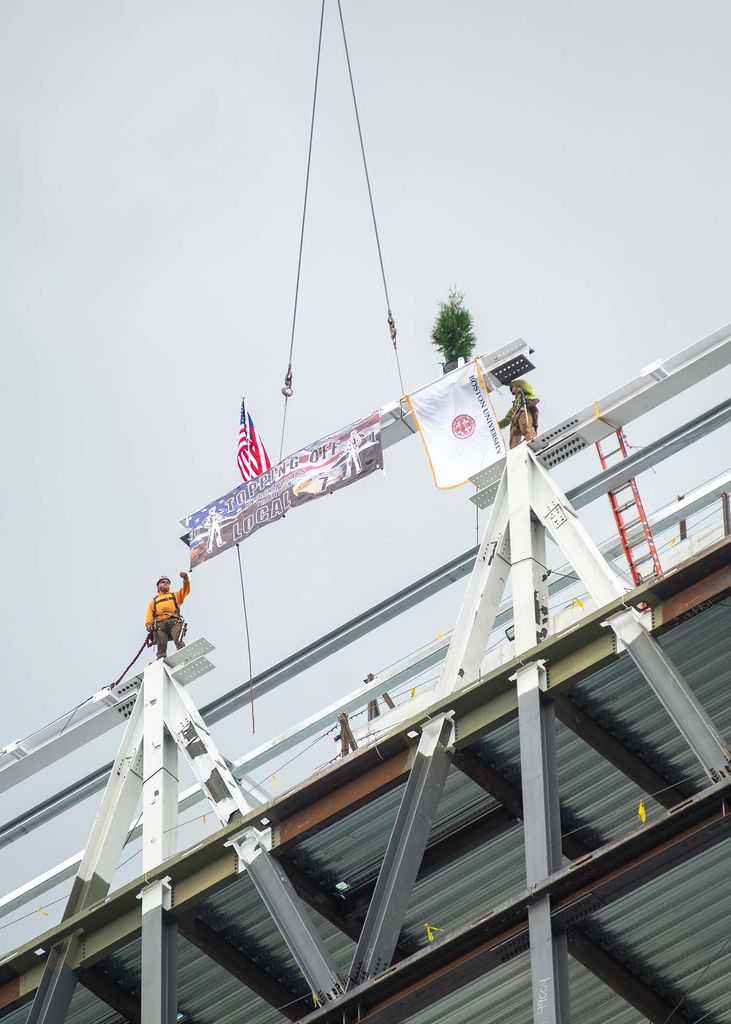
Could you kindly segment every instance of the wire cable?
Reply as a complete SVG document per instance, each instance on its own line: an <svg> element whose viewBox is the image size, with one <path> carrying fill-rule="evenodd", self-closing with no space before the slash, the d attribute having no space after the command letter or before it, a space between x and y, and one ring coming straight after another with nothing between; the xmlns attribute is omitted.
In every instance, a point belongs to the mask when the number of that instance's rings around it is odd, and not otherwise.
<svg viewBox="0 0 731 1024"><path fill-rule="evenodd" d="M690 989L681 998L662 1024L668 1024L672 1019L683 1004L694 992L709 969L719 958L731 941L731 936L728 936L720 945L713 956L702 970Z"/></svg>
<svg viewBox="0 0 731 1024"><path fill-rule="evenodd" d="M405 395L405 391L397 346L396 327L392 312L387 283L371 185L358 106L342 9L341 0L337 0L338 10L354 109L367 188L382 279L387 309L387 319L394 352L401 391L401 395Z"/></svg>
<svg viewBox="0 0 731 1024"><path fill-rule="evenodd" d="M288 362L288 366L282 391L284 398L284 405L279 457L281 462L283 454L288 401L292 394L292 365L302 261L312 155L315 118L319 79L325 4L325 0L322 0L321 6L313 97L303 204L294 300Z"/></svg>

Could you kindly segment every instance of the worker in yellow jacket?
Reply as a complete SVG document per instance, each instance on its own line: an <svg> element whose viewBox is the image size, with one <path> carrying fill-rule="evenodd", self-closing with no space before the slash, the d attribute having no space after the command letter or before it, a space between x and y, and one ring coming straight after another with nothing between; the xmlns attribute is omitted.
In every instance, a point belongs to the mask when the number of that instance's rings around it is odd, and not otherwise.
<svg viewBox="0 0 731 1024"><path fill-rule="evenodd" d="M184 585L176 592L170 591L170 579L166 576L161 576L157 582L157 594L149 603L145 622L147 631L153 634L157 647L157 659L166 657L168 640L172 639L178 650L185 646L183 639L186 625L180 614L180 608L190 591L190 581L187 572L180 572Z"/></svg>
<svg viewBox="0 0 731 1024"><path fill-rule="evenodd" d="M524 439L529 442L536 438L538 422L538 406L539 400L533 387L529 382L521 379L515 379L509 383L510 390L514 397L513 404L504 418L499 421L500 429L510 425L509 445L511 449L515 447Z"/></svg>

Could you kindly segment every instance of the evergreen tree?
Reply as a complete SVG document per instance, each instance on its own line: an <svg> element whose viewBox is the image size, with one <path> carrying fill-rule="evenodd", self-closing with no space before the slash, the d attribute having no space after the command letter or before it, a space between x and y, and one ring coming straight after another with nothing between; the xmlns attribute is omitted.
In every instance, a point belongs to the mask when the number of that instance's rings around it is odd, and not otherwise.
<svg viewBox="0 0 731 1024"><path fill-rule="evenodd" d="M473 321L471 313L463 304L464 294L454 288L449 291L447 302L439 302L439 309L435 319L431 335L432 341L439 351L445 363L455 360L461 357L468 361L477 343L473 330Z"/></svg>

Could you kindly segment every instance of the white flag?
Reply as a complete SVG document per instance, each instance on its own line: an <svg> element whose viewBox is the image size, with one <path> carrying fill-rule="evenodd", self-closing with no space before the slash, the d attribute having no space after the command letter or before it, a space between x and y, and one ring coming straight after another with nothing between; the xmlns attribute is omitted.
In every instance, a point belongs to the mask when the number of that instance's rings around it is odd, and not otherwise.
<svg viewBox="0 0 731 1024"><path fill-rule="evenodd" d="M476 359L407 397L415 421L424 443L437 487L445 489L462 485L473 475L500 460L505 454L505 444L477 360Z"/></svg>

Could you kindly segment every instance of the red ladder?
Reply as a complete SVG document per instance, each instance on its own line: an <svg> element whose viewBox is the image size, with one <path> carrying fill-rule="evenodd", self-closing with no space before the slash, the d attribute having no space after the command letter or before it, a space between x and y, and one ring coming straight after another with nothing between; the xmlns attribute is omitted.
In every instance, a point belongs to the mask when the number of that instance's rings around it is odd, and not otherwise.
<svg viewBox="0 0 731 1024"><path fill-rule="evenodd" d="M635 478L631 478L625 484L613 491L607 492L621 542L635 586L639 586L643 580L643 576L638 567L651 562L652 572L646 574L644 578L661 575L662 569ZM619 446L606 453L602 450L602 442L595 442L603 470L607 469L609 464L608 460L617 455L624 459L628 457L627 442L623 430L618 429L615 435ZM634 535L634 541L630 540L630 535Z"/></svg>

